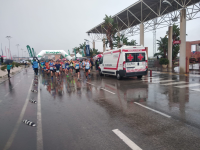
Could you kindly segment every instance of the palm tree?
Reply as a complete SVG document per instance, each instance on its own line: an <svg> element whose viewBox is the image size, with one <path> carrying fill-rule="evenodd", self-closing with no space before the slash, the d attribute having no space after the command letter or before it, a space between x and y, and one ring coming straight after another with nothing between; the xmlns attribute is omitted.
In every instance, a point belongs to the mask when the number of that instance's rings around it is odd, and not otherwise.
<svg viewBox="0 0 200 150"><path fill-rule="evenodd" d="M101 26L106 29L106 33L107 39L109 43L109 47L112 49L113 49L113 39L116 32L116 30L117 24L114 23L114 19L110 16L105 15L104 21L106 22Z"/></svg>
<svg viewBox="0 0 200 150"><path fill-rule="evenodd" d="M83 50L84 50L84 54L86 54L86 43L84 42L83 44L79 44L79 48Z"/></svg>
<svg viewBox="0 0 200 150"><path fill-rule="evenodd" d="M138 44L136 41L137 40L132 40L129 42L127 42L127 45L132 46L134 46Z"/></svg>
<svg viewBox="0 0 200 150"><path fill-rule="evenodd" d="M157 40L158 44L157 42L158 46L158 50L159 52L154 54L154 57L160 55L164 58L167 58L168 42L168 38L166 36L163 38L160 37L160 40Z"/></svg>

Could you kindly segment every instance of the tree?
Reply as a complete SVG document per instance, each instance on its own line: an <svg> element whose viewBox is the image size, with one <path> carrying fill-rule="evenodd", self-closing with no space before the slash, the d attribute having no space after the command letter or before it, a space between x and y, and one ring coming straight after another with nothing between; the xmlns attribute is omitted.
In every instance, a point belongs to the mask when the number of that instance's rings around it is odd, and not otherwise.
<svg viewBox="0 0 200 150"><path fill-rule="evenodd" d="M86 43L84 42L83 44L79 44L79 49L80 49L84 50L84 54L86 54Z"/></svg>
<svg viewBox="0 0 200 150"><path fill-rule="evenodd" d="M158 51L160 52L154 54L154 57L160 55L164 58L167 58L168 42L168 38L166 36L163 38L160 37L160 40L157 40L158 44L157 42L158 47Z"/></svg>
<svg viewBox="0 0 200 150"><path fill-rule="evenodd" d="M136 40L131 40L129 43L128 41L126 45L133 46L137 45L138 43L137 44Z"/></svg>
<svg viewBox="0 0 200 150"><path fill-rule="evenodd" d="M93 49L95 48L91 49L90 50L90 56L93 57L95 55L99 54L98 49Z"/></svg>
<svg viewBox="0 0 200 150"><path fill-rule="evenodd" d="M112 50L113 48L113 39L116 32L116 29L117 25L118 24L114 23L114 19L110 16L105 15L104 21L106 22L101 26L106 29L106 36L109 43L109 46Z"/></svg>
<svg viewBox="0 0 200 150"><path fill-rule="evenodd" d="M160 55L164 58L168 57L167 56L166 54L168 50L168 40L167 35L168 37L168 31L167 34L164 38L161 38L161 40L157 40L158 44L157 42L158 46L158 50L159 52L154 54L154 56L156 56ZM180 28L178 27L179 26L174 24L173 26L173 30L172 37L173 41L180 40ZM173 44L172 49L172 60L175 60L180 50L180 45L178 44Z"/></svg>
<svg viewBox="0 0 200 150"><path fill-rule="evenodd" d="M75 49L76 49L76 53L80 52L80 48L79 47L75 47L75 48L73 48L73 51L75 54L74 49Z"/></svg>
<svg viewBox="0 0 200 150"><path fill-rule="evenodd" d="M128 41L128 38L124 36L126 35L122 34L121 36L114 36L114 42L113 43L114 47L118 47L119 48L123 46L121 45L127 45Z"/></svg>

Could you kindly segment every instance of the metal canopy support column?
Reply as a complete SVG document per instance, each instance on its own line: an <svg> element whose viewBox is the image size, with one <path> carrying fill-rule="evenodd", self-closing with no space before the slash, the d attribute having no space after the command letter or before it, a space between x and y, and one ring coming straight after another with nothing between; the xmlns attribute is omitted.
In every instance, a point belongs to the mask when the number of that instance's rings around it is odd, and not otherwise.
<svg viewBox="0 0 200 150"><path fill-rule="evenodd" d="M144 47L144 24L142 22L140 25L140 45L143 45Z"/></svg>
<svg viewBox="0 0 200 150"><path fill-rule="evenodd" d="M181 42L180 47L180 57L179 61L180 73L186 73L186 9L182 9L181 11L180 20L180 38Z"/></svg>
<svg viewBox="0 0 200 150"><path fill-rule="evenodd" d="M169 61L168 68L172 68L172 37L173 27L171 26L169 26L168 31L168 59Z"/></svg>
<svg viewBox="0 0 200 150"><path fill-rule="evenodd" d="M93 49L95 49L95 41L93 39Z"/></svg>

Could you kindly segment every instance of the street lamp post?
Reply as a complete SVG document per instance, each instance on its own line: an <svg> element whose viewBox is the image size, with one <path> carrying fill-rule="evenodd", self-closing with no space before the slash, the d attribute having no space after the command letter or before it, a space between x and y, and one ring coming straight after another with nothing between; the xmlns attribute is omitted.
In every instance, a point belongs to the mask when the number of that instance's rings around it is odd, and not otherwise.
<svg viewBox="0 0 200 150"><path fill-rule="evenodd" d="M15 45L17 46L18 52L18 62L19 60L19 47L18 49L19 45L20 44Z"/></svg>
<svg viewBox="0 0 200 150"><path fill-rule="evenodd" d="M21 49L22 51L22 60L23 58L23 49Z"/></svg>
<svg viewBox="0 0 200 150"><path fill-rule="evenodd" d="M9 44L9 50L11 53L10 46L10 39L13 37L9 36L6 36L7 40L8 38Z"/></svg>

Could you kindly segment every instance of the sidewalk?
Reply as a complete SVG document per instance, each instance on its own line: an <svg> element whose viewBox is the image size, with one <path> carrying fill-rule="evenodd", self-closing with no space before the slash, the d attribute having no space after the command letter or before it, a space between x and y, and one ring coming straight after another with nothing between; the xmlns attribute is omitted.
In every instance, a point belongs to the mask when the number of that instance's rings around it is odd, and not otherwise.
<svg viewBox="0 0 200 150"><path fill-rule="evenodd" d="M7 72L7 70L3 71L0 69L0 83L1 83L8 79ZM11 78L14 74L21 72L24 67L13 67L15 68L11 69L10 74Z"/></svg>

